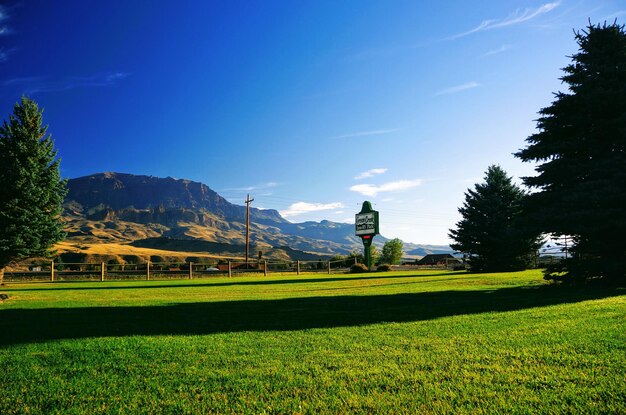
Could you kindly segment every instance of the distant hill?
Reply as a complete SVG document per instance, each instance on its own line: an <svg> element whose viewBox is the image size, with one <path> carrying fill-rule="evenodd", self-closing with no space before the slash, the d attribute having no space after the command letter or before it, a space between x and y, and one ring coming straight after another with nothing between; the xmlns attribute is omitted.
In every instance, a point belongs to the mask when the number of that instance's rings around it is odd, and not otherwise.
<svg viewBox="0 0 626 415"><path fill-rule="evenodd" d="M409 250L405 250L407 254L412 255L423 256L433 254L452 254L453 250L449 246L435 245L420 245L419 247Z"/></svg>
<svg viewBox="0 0 626 415"><path fill-rule="evenodd" d="M178 251L241 254L245 241L245 207L231 203L204 184L188 180L108 172L68 180L68 193L64 205L64 216L69 242L77 242L72 246L82 246L107 243L128 246ZM354 235L354 225L329 221L294 223L286 221L277 210L251 208L251 242L255 250L280 258L311 259L337 254L345 254L362 249L361 240ZM450 247L406 244L405 249L408 254L417 255L451 252ZM381 246L387 239L381 236L376 238L375 244Z"/></svg>
<svg viewBox="0 0 626 415"><path fill-rule="evenodd" d="M245 220L245 207L232 204L206 185L201 183L189 180L170 178L159 178L151 176L107 172L68 180L68 194L65 200L77 202L84 210L100 210L102 206L112 210L122 210L126 209L162 211L176 209L205 210L219 216L235 220ZM275 210L263 210L251 208L251 218L257 221L288 222Z"/></svg>

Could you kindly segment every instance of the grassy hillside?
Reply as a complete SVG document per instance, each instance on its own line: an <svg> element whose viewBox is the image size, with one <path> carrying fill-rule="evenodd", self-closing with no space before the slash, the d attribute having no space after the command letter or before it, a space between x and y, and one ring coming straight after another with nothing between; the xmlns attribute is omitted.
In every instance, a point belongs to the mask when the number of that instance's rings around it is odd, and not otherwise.
<svg viewBox="0 0 626 415"><path fill-rule="evenodd" d="M187 222L178 222L174 225L167 226L153 223L143 224L120 220L108 221L93 221L78 217L66 217L64 223L68 238L62 243L57 245L57 249L60 253L71 252L86 255L98 255L105 251L105 255L136 255L141 257L150 254L136 251L134 247L155 249L168 252L158 255L179 258L196 255L229 257L245 255L245 225L236 222L230 223L223 219L213 217L214 226L208 226ZM347 253L345 246L332 242L315 240L300 236L283 235L278 228L266 225L252 223L252 236L251 241L254 248L263 252L265 257L282 260L290 258L284 249L274 249L279 246L287 246L294 249L291 259L299 259L305 257L307 252L320 257L327 257L340 252Z"/></svg>
<svg viewBox="0 0 626 415"><path fill-rule="evenodd" d="M245 245L241 246L196 240L181 240L165 238L151 238L131 243L80 243L66 240L57 244L55 248L60 256L67 262L96 263L115 260L119 263L143 263L149 260L156 262L184 262L193 257L193 261L209 262L221 259L243 260L245 256ZM251 245L251 253L254 258L260 249L265 259L289 261L293 259L306 260L328 259L327 255L309 253L292 249L288 247L279 247L257 246ZM36 259L35 262L46 262L46 260ZM222 254L213 254L214 250ZM21 268L25 268L26 261Z"/></svg>
<svg viewBox="0 0 626 415"><path fill-rule="evenodd" d="M64 262L74 262L97 263L101 261L107 261L111 259L115 259L120 263L125 263L124 258L133 257L140 262L144 262L152 258L159 257L166 261L179 261L184 262L186 258L191 256L201 258L228 258L229 256L223 256L201 252L187 251L189 252L177 252L172 250L137 247L128 244L114 243L98 243L94 244L65 241L57 244L55 248L63 256L69 256L64 254L74 254L75 260ZM232 255L229 257L239 257L239 255Z"/></svg>
<svg viewBox="0 0 626 415"><path fill-rule="evenodd" d="M0 291L10 296L0 306L0 413L394 413L625 413L626 405L626 289L547 286L537 270L519 273L479 275L441 272L282 276L148 282L12 285Z"/></svg>

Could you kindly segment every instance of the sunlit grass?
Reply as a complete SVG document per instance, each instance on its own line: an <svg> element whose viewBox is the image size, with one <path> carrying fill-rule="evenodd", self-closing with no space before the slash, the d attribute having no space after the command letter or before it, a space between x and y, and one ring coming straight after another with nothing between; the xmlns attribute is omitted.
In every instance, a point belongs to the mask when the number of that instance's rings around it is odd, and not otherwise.
<svg viewBox="0 0 626 415"><path fill-rule="evenodd" d="M97 242L99 243L77 242L67 240L58 243L55 247L59 253L69 252L74 253L79 253L87 255L104 256L115 256L130 255L145 258L149 258L153 256L158 256L166 258L178 258L183 263L188 256L211 259L226 258L225 256L214 254L208 255L204 252L178 252L160 249L136 247L128 244L117 242L107 243Z"/></svg>
<svg viewBox="0 0 626 415"><path fill-rule="evenodd" d="M474 274L439 272L414 272L353 275L317 275L222 278L196 280L14 285L0 291L11 296L0 307L0 413L504 413L622 413L626 411L626 290L611 288L547 286L537 271L504 274Z"/></svg>

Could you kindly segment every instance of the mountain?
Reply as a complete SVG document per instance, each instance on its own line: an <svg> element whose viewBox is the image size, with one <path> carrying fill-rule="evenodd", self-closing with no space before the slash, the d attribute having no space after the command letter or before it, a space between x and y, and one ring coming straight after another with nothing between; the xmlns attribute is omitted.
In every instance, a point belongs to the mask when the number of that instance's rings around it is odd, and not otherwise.
<svg viewBox="0 0 626 415"><path fill-rule="evenodd" d="M219 253L242 256L245 246L245 206L232 204L206 185L189 180L107 172L68 180L68 193L64 205L64 218L68 235L67 245L79 250L103 244L139 248L160 249L165 251ZM277 210L250 208L252 256L260 251L272 257L300 259L309 258L311 253L320 257L362 250L361 240L354 235L354 225L329 221L294 223L286 221ZM425 246L406 244L406 250L423 249L425 253L438 253ZM375 243L380 247L388 239L377 236ZM431 247L443 250L450 247Z"/></svg>
<svg viewBox="0 0 626 415"><path fill-rule="evenodd" d="M412 244L408 247L405 243L405 250L406 254L410 255L419 256L423 256L431 254L451 254L454 252L449 246L435 245L420 245L415 248L412 248Z"/></svg>
<svg viewBox="0 0 626 415"><path fill-rule="evenodd" d="M204 184L189 180L170 178L159 178L151 176L107 172L68 180L67 201L73 201L79 204L85 209L93 209L103 205L112 210L119 210L131 208L139 210L156 208L162 211L172 209L184 209L205 210L219 216L235 220L245 220L245 207L232 204L217 193ZM251 219L263 222L287 222L276 210L261 210L251 207Z"/></svg>

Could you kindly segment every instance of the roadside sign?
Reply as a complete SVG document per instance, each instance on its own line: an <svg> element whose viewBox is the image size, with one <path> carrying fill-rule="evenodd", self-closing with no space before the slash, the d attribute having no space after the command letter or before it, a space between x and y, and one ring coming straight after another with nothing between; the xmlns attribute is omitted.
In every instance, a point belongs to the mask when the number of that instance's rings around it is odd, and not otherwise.
<svg viewBox="0 0 626 415"><path fill-rule="evenodd" d="M374 235L378 234L378 212L374 211L366 213L359 213L355 215L356 233L357 236Z"/></svg>
<svg viewBox="0 0 626 415"><path fill-rule="evenodd" d="M379 215L377 211L373 210L369 201L363 202L361 211L355 215L355 235L361 237L364 247L364 254L365 264L369 270L372 266L371 259L371 251L370 251L372 242L375 235L379 234Z"/></svg>

